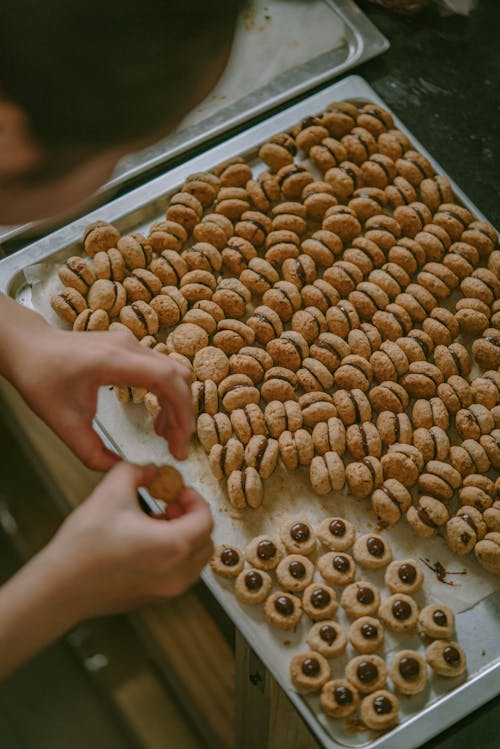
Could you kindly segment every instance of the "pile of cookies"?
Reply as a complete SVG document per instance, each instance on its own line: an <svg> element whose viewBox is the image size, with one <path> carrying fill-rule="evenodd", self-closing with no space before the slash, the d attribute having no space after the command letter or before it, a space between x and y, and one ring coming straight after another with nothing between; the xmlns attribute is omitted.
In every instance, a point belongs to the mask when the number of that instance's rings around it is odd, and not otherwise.
<svg viewBox="0 0 500 749"><path fill-rule="evenodd" d="M377 104L336 103L262 145L257 155L268 168L257 175L240 156L209 172L193 174L169 200L165 218L152 225L147 236L135 233L122 237L114 226L100 222L87 229L82 246L91 260L72 256L58 272L65 288L51 300L55 311L76 330L126 329L147 345L170 355L190 369L198 435L215 477L227 481L229 500L238 509L262 505L264 484L281 462L290 472L305 466L313 489L321 496L344 488L358 501L368 497L382 525L391 526L404 517L419 536L443 534L450 548L459 555L474 551L483 567L500 572L499 468L500 462L500 259L495 230L455 202L450 185L394 126L391 114ZM121 401L143 402L154 417L160 408L154 394L121 387L116 392ZM474 360L484 373L472 379Z"/></svg>
<svg viewBox="0 0 500 749"><path fill-rule="evenodd" d="M320 707L328 715L337 719L351 716L359 706L361 719L368 728L382 731L398 721L399 702L397 696L386 689L388 675L396 691L404 695L414 695L423 691L427 683L427 663L435 674L449 677L460 676L466 670L466 657L459 644L450 642L455 628L453 611L441 604L430 604L420 610L413 595L422 588L424 577L419 563L412 559L394 560L387 540L376 534L357 535L353 525L341 517L323 518L316 529L302 518L289 518L280 527L278 537L264 535L253 538L243 550L225 544L216 548L211 566L215 574L235 582L235 595L242 604L262 605L266 620L271 626L284 630L295 630L304 614L313 622L305 638L309 649L294 656L291 661L290 672L293 684L303 692L321 691ZM418 628L427 645L424 658L417 650L402 649L394 652L388 664L382 655L385 629L397 634L411 633ZM379 586L363 578L365 570L384 570L384 584ZM347 648L353 653L342 672L332 660L346 653ZM339 606L351 622L347 632L335 617ZM390 594L381 599L379 588L384 585ZM273 575L278 589L273 591Z"/></svg>

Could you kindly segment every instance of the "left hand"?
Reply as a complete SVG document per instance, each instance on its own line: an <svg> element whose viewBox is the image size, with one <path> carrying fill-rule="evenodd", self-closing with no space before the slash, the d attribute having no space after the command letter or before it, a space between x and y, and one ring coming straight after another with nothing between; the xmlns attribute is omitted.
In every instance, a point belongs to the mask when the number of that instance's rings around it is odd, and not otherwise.
<svg viewBox="0 0 500 749"><path fill-rule="evenodd" d="M29 335L22 335L23 324L16 332L16 321L10 317L9 340L3 339L1 369L37 415L41 417L87 466L95 470L107 471L120 459L104 446L92 427L92 421L96 411L99 386L110 385L142 387L156 394L162 407L155 423L155 431L167 440L171 452L178 460L187 458L188 443L195 426L191 405L190 374L187 369L167 356L141 346L133 337L121 332L84 332L76 334L52 328L37 315L23 309L19 316L22 322L28 315L37 322L29 328ZM4 318L0 323L0 341L7 322Z"/></svg>

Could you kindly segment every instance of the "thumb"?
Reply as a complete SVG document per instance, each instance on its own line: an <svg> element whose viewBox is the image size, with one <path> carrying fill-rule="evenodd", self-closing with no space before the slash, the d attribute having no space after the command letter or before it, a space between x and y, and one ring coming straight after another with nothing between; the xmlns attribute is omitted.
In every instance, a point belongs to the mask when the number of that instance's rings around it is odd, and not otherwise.
<svg viewBox="0 0 500 749"><path fill-rule="evenodd" d="M141 486L147 486L154 478L158 470L156 466L150 464L146 465L139 465L119 460L106 475L99 485L98 490L107 494L107 501L113 501L117 504L125 506L129 505L131 496L136 500L136 489Z"/></svg>

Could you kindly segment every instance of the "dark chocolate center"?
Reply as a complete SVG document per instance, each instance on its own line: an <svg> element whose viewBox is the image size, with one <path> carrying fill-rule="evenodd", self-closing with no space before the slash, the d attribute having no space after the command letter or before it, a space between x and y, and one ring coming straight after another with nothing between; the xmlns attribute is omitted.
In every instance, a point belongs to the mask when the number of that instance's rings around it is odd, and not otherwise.
<svg viewBox="0 0 500 749"><path fill-rule="evenodd" d="M376 680L378 676L378 669L372 662L368 661L361 661L357 669L357 676L359 680L363 683L370 683Z"/></svg>
<svg viewBox="0 0 500 749"><path fill-rule="evenodd" d="M331 534L337 537L340 537L345 535L347 529L345 523L339 519L335 519L330 522L329 527Z"/></svg>
<svg viewBox="0 0 500 749"><path fill-rule="evenodd" d="M453 665L457 665L460 661L460 654L458 650L452 646L446 646L443 650L443 657L446 663Z"/></svg>
<svg viewBox="0 0 500 749"><path fill-rule="evenodd" d="M268 540L263 540L258 543L257 548L257 555L260 559L264 560L268 560L275 556L277 550L275 545L272 541Z"/></svg>
<svg viewBox="0 0 500 749"><path fill-rule="evenodd" d="M338 571L343 572L347 572L350 567L350 562L348 558L340 555L336 555L333 560L333 567Z"/></svg>
<svg viewBox="0 0 500 749"><path fill-rule="evenodd" d="M383 556L385 549L385 545L381 539L374 537L370 537L367 541L367 548L369 552L372 556L379 557Z"/></svg>
<svg viewBox="0 0 500 749"><path fill-rule="evenodd" d="M245 584L248 590L258 590L262 587L263 579L260 573L255 571L249 571L245 576Z"/></svg>
<svg viewBox="0 0 500 749"><path fill-rule="evenodd" d="M293 539L298 542L302 542L308 540L310 536L310 532L308 526L303 523L295 523L290 530L290 534Z"/></svg>
<svg viewBox="0 0 500 749"><path fill-rule="evenodd" d="M291 615L293 613L294 609L293 601L289 597L285 596L279 596L275 601L274 605L276 610L281 614L287 616Z"/></svg>
<svg viewBox="0 0 500 749"><path fill-rule="evenodd" d="M311 595L310 599L312 604L316 608L324 608L330 603L331 599L331 595L325 590L321 588L317 588Z"/></svg>
<svg viewBox="0 0 500 749"><path fill-rule="evenodd" d="M239 560L239 556L235 549L227 548L222 551L220 558L222 562L226 566L234 566L238 564Z"/></svg>
<svg viewBox="0 0 500 749"><path fill-rule="evenodd" d="M361 628L361 635L367 639L375 639L378 634L377 628L369 623L364 623Z"/></svg>
<svg viewBox="0 0 500 749"><path fill-rule="evenodd" d="M445 627L446 626L448 622L446 614L443 611L438 609L434 611L432 617L434 622L439 626Z"/></svg>
<svg viewBox="0 0 500 749"><path fill-rule="evenodd" d="M393 708L392 702L385 696L382 695L375 698L373 702L373 707L375 712L379 715L389 714Z"/></svg>
<svg viewBox="0 0 500 749"><path fill-rule="evenodd" d="M353 692L347 687L341 686L335 688L334 692L334 696L336 701L339 705L347 705L352 703L353 699Z"/></svg>
<svg viewBox="0 0 500 749"><path fill-rule="evenodd" d="M417 572L414 566L410 564L406 563L400 566L398 571L398 575L401 581L405 583L410 584L414 582L416 578Z"/></svg>
<svg viewBox="0 0 500 749"><path fill-rule="evenodd" d="M319 673L320 669L320 665L317 659L312 658L308 658L303 661L302 666L302 671L304 675L309 676L315 676Z"/></svg>
<svg viewBox="0 0 500 749"><path fill-rule="evenodd" d="M291 576L296 579L303 579L306 573L306 569L303 563L299 561L295 560L289 563L289 571Z"/></svg>
<svg viewBox="0 0 500 749"><path fill-rule="evenodd" d="M357 598L358 602L362 603L367 605L373 603L374 599L374 595L373 591L369 588L365 587L359 587L357 593Z"/></svg>
<svg viewBox="0 0 500 749"><path fill-rule="evenodd" d="M319 635L321 639L329 644L331 644L336 640L337 636L337 632L333 626L329 625L322 625L319 631Z"/></svg>
<svg viewBox="0 0 500 749"><path fill-rule="evenodd" d="M402 677L407 680L411 680L417 678L420 672L420 664L415 658L411 657L404 657L400 660L399 667L399 671Z"/></svg>
<svg viewBox="0 0 500 749"><path fill-rule="evenodd" d="M411 607L409 603L401 599L397 599L392 605L392 610L393 616L397 619L401 621L408 619L411 615L412 611Z"/></svg>

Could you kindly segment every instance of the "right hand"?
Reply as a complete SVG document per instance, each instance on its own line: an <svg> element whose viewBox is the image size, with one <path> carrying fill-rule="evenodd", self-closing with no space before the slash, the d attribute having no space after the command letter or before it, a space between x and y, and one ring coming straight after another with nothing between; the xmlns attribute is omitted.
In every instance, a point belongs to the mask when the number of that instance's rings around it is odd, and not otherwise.
<svg viewBox="0 0 500 749"><path fill-rule="evenodd" d="M138 504L136 490L140 486L148 486L155 474L155 466L141 466L120 462L109 472L87 500L67 518L45 551L56 562L55 574L63 576L62 584L65 588L64 600L72 609L75 621L90 617L117 612L179 595L194 583L214 551L211 539L212 519L208 505L199 494L190 488L184 488L169 519L155 519L143 513Z"/></svg>

